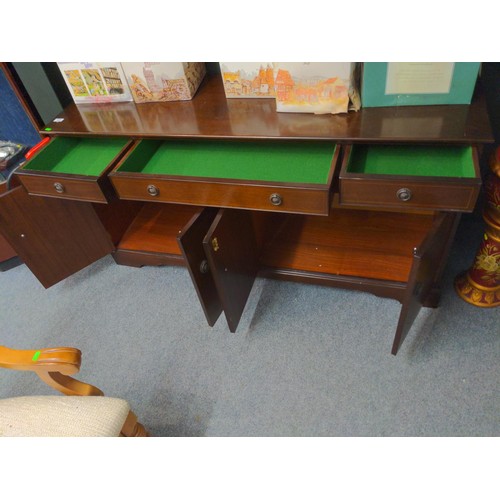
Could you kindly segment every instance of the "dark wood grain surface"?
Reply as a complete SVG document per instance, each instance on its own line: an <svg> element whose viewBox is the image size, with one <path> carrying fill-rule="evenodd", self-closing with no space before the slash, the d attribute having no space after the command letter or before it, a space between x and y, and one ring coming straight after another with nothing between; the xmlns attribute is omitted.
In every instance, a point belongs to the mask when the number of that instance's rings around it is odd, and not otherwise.
<svg viewBox="0 0 500 500"><path fill-rule="evenodd" d="M234 333L239 323L259 269L257 242L253 228L251 211L221 209L216 216L203 241L203 245L207 259L228 324L229 330Z"/></svg>
<svg viewBox="0 0 500 500"><path fill-rule="evenodd" d="M316 115L308 113L277 113L274 99L226 99L220 75L210 75L205 78L192 101L149 103L71 104L42 133L50 135L95 135L162 138L167 137L184 138L267 139L335 140L341 143L370 142L417 142L463 144L473 144L494 142L488 117L485 99L479 82L471 105L410 106L377 108L364 108L357 112L335 115Z"/></svg>
<svg viewBox="0 0 500 500"><path fill-rule="evenodd" d="M422 244L414 251L412 266L400 316L393 343L391 354L396 355L400 345L409 331L422 305L426 303L428 295L436 293L435 288L442 272L453 239L458 225L460 215L452 213L440 213L435 220L433 225ZM436 302L432 307L437 307L438 297L433 297Z"/></svg>
<svg viewBox="0 0 500 500"><path fill-rule="evenodd" d="M114 247L110 238L93 209L92 204L39 196L30 196L23 187L19 186L0 196L0 225L3 235L40 282L47 288L73 274L113 251Z"/></svg>
<svg viewBox="0 0 500 500"><path fill-rule="evenodd" d="M288 269L313 273L359 277L396 282L407 282L411 268L413 248L419 247L430 229L433 219L433 215L409 214L342 209L332 211L329 217L288 215L278 227L273 239L268 241L260 258L260 265L267 268Z"/></svg>
<svg viewBox="0 0 500 500"><path fill-rule="evenodd" d="M199 299L207 321L210 326L214 325L222 312L223 308L219 297L214 279L206 258L205 251L203 245L203 239L210 228L217 213L217 209L200 209L191 219L177 238L179 246L184 257L191 278Z"/></svg>

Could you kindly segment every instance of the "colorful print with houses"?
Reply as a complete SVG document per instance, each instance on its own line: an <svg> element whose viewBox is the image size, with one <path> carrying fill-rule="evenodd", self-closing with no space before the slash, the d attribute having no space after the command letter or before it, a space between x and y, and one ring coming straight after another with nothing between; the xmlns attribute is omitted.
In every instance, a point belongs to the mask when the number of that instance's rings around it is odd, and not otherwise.
<svg viewBox="0 0 500 500"><path fill-rule="evenodd" d="M89 102L130 101L132 100L126 81L119 63L58 63L59 67L68 87L71 92L75 102Z"/></svg>
<svg viewBox="0 0 500 500"><path fill-rule="evenodd" d="M225 93L227 98L240 97L251 97L262 98L275 96L274 85L274 71L272 63L261 62L257 63L220 63L221 72Z"/></svg>
<svg viewBox="0 0 500 500"><path fill-rule="evenodd" d="M352 69L349 63L275 63L275 84L277 111L294 112L307 111L317 113L343 113L348 112L350 87Z"/></svg>
<svg viewBox="0 0 500 500"><path fill-rule="evenodd" d="M122 63L134 100L136 103L168 101L190 100L194 95L202 80L205 75L205 67L204 63L170 63L148 62L139 62L137 63Z"/></svg>

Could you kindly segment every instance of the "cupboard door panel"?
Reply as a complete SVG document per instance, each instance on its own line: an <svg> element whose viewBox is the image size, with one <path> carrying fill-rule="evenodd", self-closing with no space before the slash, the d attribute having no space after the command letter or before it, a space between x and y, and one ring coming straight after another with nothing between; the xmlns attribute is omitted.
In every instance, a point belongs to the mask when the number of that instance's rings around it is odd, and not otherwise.
<svg viewBox="0 0 500 500"><path fill-rule="evenodd" d="M419 247L414 250L413 262L392 348L392 354L396 355L400 345L410 329L422 306L427 305L437 307L438 290L437 286L444 268L447 256L460 218L460 214L450 213L439 213L428 235Z"/></svg>
<svg viewBox="0 0 500 500"><path fill-rule="evenodd" d="M254 231L251 212L239 210L221 209L218 213L203 242L208 262L210 266L230 331L235 332L242 315L245 306L259 268L258 255L258 248Z"/></svg>
<svg viewBox="0 0 500 500"><path fill-rule="evenodd" d="M30 196L21 185L0 196L0 230L19 256L46 289L115 250L110 237L102 225L90 203L70 201L54 198Z"/></svg>
<svg viewBox="0 0 500 500"><path fill-rule="evenodd" d="M204 209L194 215L178 237L178 243L184 258L208 323L211 327L215 324L222 311L222 306L211 270L207 261L203 244L203 240L213 221L217 213L217 209Z"/></svg>

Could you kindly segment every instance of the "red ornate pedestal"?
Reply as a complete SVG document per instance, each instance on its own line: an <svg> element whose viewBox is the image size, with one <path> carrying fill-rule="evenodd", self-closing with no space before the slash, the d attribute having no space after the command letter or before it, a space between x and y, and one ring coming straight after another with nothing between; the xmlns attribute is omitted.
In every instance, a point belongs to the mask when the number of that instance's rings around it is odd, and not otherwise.
<svg viewBox="0 0 500 500"><path fill-rule="evenodd" d="M460 297L473 305L481 307L495 307L500 305L500 146L492 156L490 163L492 173L488 177L484 185L486 202L483 212L483 218L486 224L484 236L476 255L474 263L469 270L456 277L455 288Z"/></svg>

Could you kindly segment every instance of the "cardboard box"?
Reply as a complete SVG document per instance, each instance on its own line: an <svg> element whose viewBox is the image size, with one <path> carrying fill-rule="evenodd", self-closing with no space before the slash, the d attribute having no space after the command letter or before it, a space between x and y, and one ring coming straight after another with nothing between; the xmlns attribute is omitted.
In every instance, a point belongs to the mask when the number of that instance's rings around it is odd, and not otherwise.
<svg viewBox="0 0 500 500"><path fill-rule="evenodd" d="M425 105L460 104L470 104L474 90L480 66L477 62L468 63L438 62L377 62L377 63L363 63L361 94L362 107L408 106Z"/></svg>
<svg viewBox="0 0 500 500"><path fill-rule="evenodd" d="M275 94L274 87L274 74L273 63L267 62L219 62L226 98L274 98Z"/></svg>
<svg viewBox="0 0 500 500"><path fill-rule="evenodd" d="M75 102L78 103L99 103L132 101L132 96L128 87L124 73L120 63L112 62L105 62L101 63L91 62L65 62L63 63L57 63L60 70Z"/></svg>
<svg viewBox="0 0 500 500"><path fill-rule="evenodd" d="M277 112L303 112L321 114L329 113L333 114L340 113L346 113L350 109L358 110L360 106L359 99L359 94L356 82L356 75L357 63L339 63L329 62L321 63L313 62L309 63L305 62L279 62L274 64L276 102Z"/></svg>
<svg viewBox="0 0 500 500"><path fill-rule="evenodd" d="M189 100L193 98L206 73L205 63L195 62L121 62L135 103Z"/></svg>

